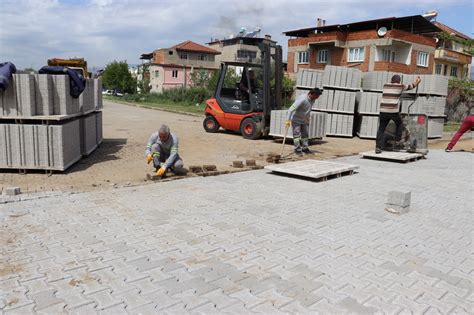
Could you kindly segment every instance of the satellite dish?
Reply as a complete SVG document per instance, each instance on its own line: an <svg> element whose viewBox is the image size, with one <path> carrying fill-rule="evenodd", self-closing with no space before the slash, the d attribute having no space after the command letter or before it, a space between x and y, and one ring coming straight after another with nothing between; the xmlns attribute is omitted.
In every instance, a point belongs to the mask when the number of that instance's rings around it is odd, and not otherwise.
<svg viewBox="0 0 474 315"><path fill-rule="evenodd" d="M387 28L385 27L380 27L377 31L377 33L379 37L383 37L387 32Z"/></svg>
<svg viewBox="0 0 474 315"><path fill-rule="evenodd" d="M439 42L439 38L435 37L435 42L438 43Z"/></svg>

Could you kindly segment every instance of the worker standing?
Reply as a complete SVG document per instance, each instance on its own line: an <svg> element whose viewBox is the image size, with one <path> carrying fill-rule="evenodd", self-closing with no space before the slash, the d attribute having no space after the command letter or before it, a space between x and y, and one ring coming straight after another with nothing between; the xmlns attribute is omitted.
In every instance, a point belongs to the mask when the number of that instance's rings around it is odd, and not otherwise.
<svg viewBox="0 0 474 315"><path fill-rule="evenodd" d="M303 153L309 153L311 152L308 146L309 140L309 123L311 111L315 101L322 94L322 90L318 88L313 88L308 93L297 98L290 108L288 110L287 114L286 129L292 125L294 146L294 152L299 155Z"/></svg>
<svg viewBox="0 0 474 315"><path fill-rule="evenodd" d="M145 153L148 165L152 160L156 171L156 175L160 177L164 176L167 170L169 169L177 175L185 175L185 171L183 167L183 162L178 153L179 142L178 138L175 134L170 132L170 128L166 125L162 124L158 131L158 132L153 133L148 140L147 147Z"/></svg>
<svg viewBox="0 0 474 315"><path fill-rule="evenodd" d="M401 77L398 75L392 75L391 82L384 85L380 106L379 127L377 132L375 153L378 154L382 152L383 142L383 135L390 120L393 120L396 126L395 141L400 141L401 139L403 128L403 123L400 114L400 98L403 91L412 89L418 86L422 79L418 76L412 84L407 85L401 84Z"/></svg>

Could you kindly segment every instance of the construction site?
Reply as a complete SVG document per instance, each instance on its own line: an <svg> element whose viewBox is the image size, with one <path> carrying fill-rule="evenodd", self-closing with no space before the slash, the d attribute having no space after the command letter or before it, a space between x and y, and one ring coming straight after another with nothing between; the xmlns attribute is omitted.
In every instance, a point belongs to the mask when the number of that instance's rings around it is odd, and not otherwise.
<svg viewBox="0 0 474 315"><path fill-rule="evenodd" d="M449 78L433 72L426 52L412 54L416 65L395 62L395 52L379 52L392 62L364 59L364 48L341 45L341 37L350 42L352 31L364 33L370 42L392 45L390 36L419 41L412 47L435 50L436 40L406 31L415 28L426 33L439 29L422 15L354 23L343 35L341 25L323 25L286 32L291 47L305 47L305 51L289 50L288 57L300 59L284 66L281 47L269 37L256 38L260 29L244 40L258 45L258 58L249 62L257 53L237 55L246 60L221 61L213 96L205 100L203 112L196 114L162 110L127 100L122 93L103 89L101 78L92 78L84 59L52 59L38 72L18 71L12 63L0 63L0 314L472 314L474 310L472 238L473 170L472 114L467 114L456 133L444 131ZM221 52L189 41L141 55L146 59L186 60L181 69L186 88L188 53L199 53L199 60L206 63ZM165 86L179 86L177 68L164 75L166 64L156 62L149 74L155 75L154 88L162 92ZM327 35L335 37L333 49L340 52L347 48L347 62L358 62L357 66L328 64ZM290 106L283 105L283 80L289 67L296 81ZM405 61L411 58L412 48L405 40L393 44ZM319 52L310 59L307 47ZM224 48L219 40L210 42ZM234 37L222 41L236 42Z"/></svg>

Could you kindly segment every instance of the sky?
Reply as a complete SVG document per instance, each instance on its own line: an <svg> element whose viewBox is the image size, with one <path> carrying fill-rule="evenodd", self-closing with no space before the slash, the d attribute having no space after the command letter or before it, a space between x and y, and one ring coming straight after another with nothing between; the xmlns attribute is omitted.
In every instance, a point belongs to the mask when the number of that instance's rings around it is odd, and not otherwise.
<svg viewBox="0 0 474 315"><path fill-rule="evenodd" d="M258 27L262 28L261 35L268 34L283 47L285 60L288 37L281 32L315 26L317 18L326 19L326 25L347 23L387 17L398 17L422 14L430 10L438 10L437 20L469 36L474 37L473 19L474 5L472 0L400 0L396 1L350 0L313 1L301 0L92 0L0 0L0 63L9 61L15 64L18 69L31 68L37 70L47 64L47 59L81 57L86 59L91 70L102 68L114 60L137 64L141 63L140 55L161 48L167 48L187 40L203 44L210 42L211 38L223 38L238 33L242 26L250 31Z"/></svg>

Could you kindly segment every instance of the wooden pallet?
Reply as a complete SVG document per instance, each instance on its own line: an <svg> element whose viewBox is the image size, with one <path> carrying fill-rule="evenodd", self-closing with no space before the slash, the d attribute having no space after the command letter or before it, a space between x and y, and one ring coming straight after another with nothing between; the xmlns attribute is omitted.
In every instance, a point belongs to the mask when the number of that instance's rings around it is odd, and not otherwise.
<svg viewBox="0 0 474 315"><path fill-rule="evenodd" d="M415 153L390 151L384 151L378 155L373 151L363 152L359 153L363 158L381 160L393 162L405 163L410 162L416 161L423 158L425 156L420 153Z"/></svg>
<svg viewBox="0 0 474 315"><path fill-rule="evenodd" d="M355 169L359 169L359 166L339 163L308 159L300 161L286 163L282 164L270 165L265 166L265 168L277 173L307 178L315 180L326 181L327 179L336 178L347 175L352 175Z"/></svg>

